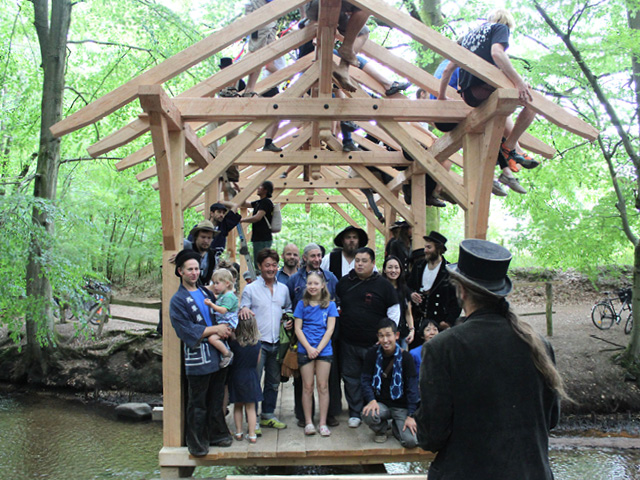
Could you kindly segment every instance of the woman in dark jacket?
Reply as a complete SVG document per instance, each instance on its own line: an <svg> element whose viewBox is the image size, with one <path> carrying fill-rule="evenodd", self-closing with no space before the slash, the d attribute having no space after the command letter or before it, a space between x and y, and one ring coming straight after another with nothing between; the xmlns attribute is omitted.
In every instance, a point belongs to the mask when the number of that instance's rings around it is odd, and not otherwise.
<svg viewBox="0 0 640 480"><path fill-rule="evenodd" d="M398 328L400 335L399 345L403 349L408 351L408 345L414 341L415 333L414 322L410 306L410 297L411 291L405 281L404 266L398 257L391 255L385 258L382 275L390 281L396 290L400 304L401 313Z"/></svg>

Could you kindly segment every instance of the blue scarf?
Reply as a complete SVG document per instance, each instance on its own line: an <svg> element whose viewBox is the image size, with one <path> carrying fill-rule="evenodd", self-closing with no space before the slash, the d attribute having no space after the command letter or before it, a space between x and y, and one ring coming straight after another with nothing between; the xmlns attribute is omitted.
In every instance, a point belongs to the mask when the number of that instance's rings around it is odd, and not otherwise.
<svg viewBox="0 0 640 480"><path fill-rule="evenodd" d="M394 354L392 373L392 379L390 387L390 395L393 401L402 397L403 393L402 366L402 351L399 345L397 343ZM383 359L383 351L381 346L378 346L376 360L376 369L372 381L372 386L377 396L380 395L380 391L382 383L383 367L382 369Z"/></svg>

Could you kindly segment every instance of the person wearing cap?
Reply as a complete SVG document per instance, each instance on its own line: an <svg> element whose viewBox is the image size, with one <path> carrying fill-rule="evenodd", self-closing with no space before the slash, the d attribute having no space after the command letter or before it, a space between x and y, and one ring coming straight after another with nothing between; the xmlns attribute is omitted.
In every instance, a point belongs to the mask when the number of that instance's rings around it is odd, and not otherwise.
<svg viewBox="0 0 640 480"><path fill-rule="evenodd" d="M287 285L292 305L296 306L303 297L306 287L307 275L312 272L322 275L330 295L331 300L336 300L336 287L339 280L330 271L321 269L322 254L321 247L313 242L304 247L302 257L304 266L288 279ZM338 426L339 422L336 417L342 412L342 396L341 392L338 348L334 348L329 380L329 406L327 420L327 426ZM297 419L297 423L301 428L305 428L305 419L302 404L302 382L300 377L294 377L294 412ZM336 324L332 338L333 345L337 347L338 343L338 330L337 323L340 319L336 317ZM312 412L314 409L314 404L312 398Z"/></svg>
<svg viewBox="0 0 640 480"><path fill-rule="evenodd" d="M435 319L444 328L453 326L461 311L456 298L455 290L448 280L449 276L446 266L447 262L443 255L447 250L446 246L447 238L438 232L432 230L429 235L423 237L425 241L425 258L417 263L412 270L409 278L408 285L413 291L411 295L412 302L418 306L418 311L414 311L414 318L420 321L424 318Z"/></svg>
<svg viewBox="0 0 640 480"><path fill-rule="evenodd" d="M209 220L204 220L199 223L191 230L190 235L193 239L193 242L186 238L183 242L183 246L184 250L188 250L198 253L200 260L200 271L198 285L206 286L210 283L211 277L216 266L215 252L211 248L216 230L214 224ZM178 256L168 259L173 262Z"/></svg>
<svg viewBox="0 0 640 480"><path fill-rule="evenodd" d="M419 379L421 404L416 414L418 444L424 449L437 453L428 473L429 480L448 479L525 479L550 480L554 477L548 464L549 430L557 424L560 411L559 398L567 398L561 378L554 364L554 354L551 345L527 323L520 320L506 299L513 286L507 274L512 256L506 248L486 240L468 239L460 243L458 264L447 266L466 316L462 324L439 334L424 345Z"/></svg>
<svg viewBox="0 0 640 480"><path fill-rule="evenodd" d="M391 255L396 257L401 261L404 268L406 269L411 252L412 227L407 221L398 221L389 229L396 232L395 238L391 239L389 243L387 256Z"/></svg>
<svg viewBox="0 0 640 480"><path fill-rule="evenodd" d="M236 212L237 207L234 203L226 201L220 201L212 204L210 208L209 220L213 223L214 229L214 236L210 247L215 253L216 263L226 248L226 242L228 234L237 226L241 219L241 215Z"/></svg>
<svg viewBox="0 0 640 480"><path fill-rule="evenodd" d="M340 279L336 288L336 294L340 301L341 310L338 324L340 344L341 371L349 412L348 427L357 428L361 423L362 410L364 406L361 387L361 377L366 353L377 341L377 330L380 320L387 317L399 324L401 310L396 291L392 284L375 270L375 252L367 246L356 250L354 269Z"/></svg>
<svg viewBox="0 0 640 480"><path fill-rule="evenodd" d="M188 395L185 418L185 436L189 453L194 456L203 456L208 453L210 445L224 447L231 446L232 439L226 424L222 408L224 397L224 387L228 369L220 367L220 355L205 339L214 333L224 339L232 333L228 325L217 325L213 310L205 305L205 299L215 300L215 296L208 290L198 285L200 274L200 255L193 250L182 250L177 255L175 261L175 273L181 280L178 290L173 296L170 303L170 319L176 334L184 344L184 363L188 387Z"/></svg>
<svg viewBox="0 0 640 480"><path fill-rule="evenodd" d="M270 226L273 218L274 205L271 199L273 191L273 183L269 181L264 181L257 189L256 193L260 199L246 204L244 206L253 208L253 215L239 220L243 223L253 223L251 240L253 247L253 254L254 262L257 267L257 255L262 249L271 248L273 238Z"/></svg>
<svg viewBox="0 0 640 480"><path fill-rule="evenodd" d="M334 243L337 248L323 258L321 265L322 270L332 272L338 280L347 275L355 266L355 256L358 249L366 246L368 242L368 236L364 230L350 225L341 231L334 239Z"/></svg>

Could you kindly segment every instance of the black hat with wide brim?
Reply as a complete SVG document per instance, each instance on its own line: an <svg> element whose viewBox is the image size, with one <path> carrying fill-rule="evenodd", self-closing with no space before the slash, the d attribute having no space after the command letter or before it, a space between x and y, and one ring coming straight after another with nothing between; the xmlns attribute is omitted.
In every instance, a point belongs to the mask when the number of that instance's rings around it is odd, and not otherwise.
<svg viewBox="0 0 640 480"><path fill-rule="evenodd" d="M485 240L475 239L467 239L460 242L458 263L446 266L450 271L461 276L467 281L477 285L497 296L506 297L512 290L512 283L507 273L512 256L509 250L500 245Z"/></svg>
<svg viewBox="0 0 640 480"><path fill-rule="evenodd" d="M181 276L178 270L187 260L196 259L199 263L202 256L193 250L189 249L183 249L176 255L175 260L175 268L174 272L176 276L181 277Z"/></svg>
<svg viewBox="0 0 640 480"><path fill-rule="evenodd" d="M344 236L348 233L352 231L356 232L359 238L359 247L363 247L367 245L368 241L368 235L363 229L355 227L350 225L341 231L334 239L334 244L338 247L343 247Z"/></svg>
<svg viewBox="0 0 640 480"><path fill-rule="evenodd" d="M447 239L447 238L438 232L436 231L432 231L428 234L430 235L423 236L424 240L439 244L443 246L445 253L447 249L446 247Z"/></svg>

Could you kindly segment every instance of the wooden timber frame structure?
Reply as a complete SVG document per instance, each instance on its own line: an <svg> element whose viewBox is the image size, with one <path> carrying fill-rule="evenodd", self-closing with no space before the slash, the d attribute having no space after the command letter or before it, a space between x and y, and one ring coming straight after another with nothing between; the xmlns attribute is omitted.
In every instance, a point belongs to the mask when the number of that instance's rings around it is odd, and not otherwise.
<svg viewBox="0 0 640 480"><path fill-rule="evenodd" d="M275 203L330 204L349 224L358 225L339 205L351 202L366 217L369 236L372 240L376 229L388 237L388 226L399 216L413 225L415 248L421 247L426 228L425 196L425 173L429 173L465 212L465 237L486 238L492 182L506 118L519 106L517 91L501 70L381 0L349 0L350 2L497 88L490 98L475 110L460 100L445 101L373 98L361 88L343 98L332 98L335 24L331 24L329 12L340 8L341 0L321 0L318 27L295 30L170 99L162 84L292 10L302 7L307 0L275 0L170 58L52 126L52 133L59 137L88 126L138 98L143 112L138 118L88 148L93 158L111 151L150 131L153 142L115 164L119 171L155 158L155 164L137 175L140 181L158 177L163 237L163 317L164 449L184 447L184 401L182 393L181 344L170 324L168 307L179 283L167 259L182 248L184 209L207 205L223 197L218 178L234 163L241 171L240 191L233 202L246 202L264 180L273 179ZM315 55L307 55L258 83L256 91L261 93L298 75L288 88L274 98L213 98L221 89L316 37L318 46ZM440 80L369 40L360 52L436 96ZM590 141L596 138L598 131L534 91L530 107L549 121ZM354 133L354 140L369 151L343 153L340 140L331 133L334 120L354 120L361 128L396 150L392 153ZM283 153L257 152L262 144L261 136L274 121L283 122L276 138ZM388 223L384 226L365 205L361 188L372 188L379 196ZM520 142L525 149L548 159L554 155L554 149L527 133ZM351 79L382 95L386 89L363 71L351 66ZM459 122L458 128L438 138L417 122ZM365 167L376 166L393 174L394 179L385 186ZM241 127L241 133L222 145L214 159L207 147ZM401 186L410 179L413 202L409 208L398 196ZM162 451L159 458L164 472L180 469L180 463L164 463ZM201 137L195 133L213 121L220 125ZM447 160L462 167L462 175L442 167ZM291 164L296 166L286 180L278 177ZM346 170L349 166L360 176L349 179ZM416 161L408 162L401 153L404 148ZM340 195L326 194L325 189L337 189ZM399 173L389 168L396 166L408 167ZM458 98L451 88L449 98Z"/></svg>

